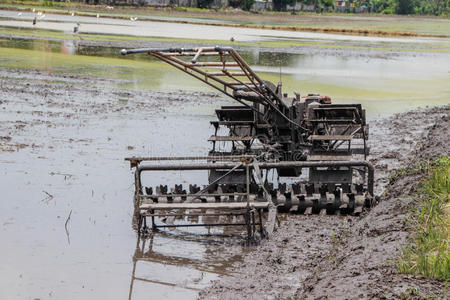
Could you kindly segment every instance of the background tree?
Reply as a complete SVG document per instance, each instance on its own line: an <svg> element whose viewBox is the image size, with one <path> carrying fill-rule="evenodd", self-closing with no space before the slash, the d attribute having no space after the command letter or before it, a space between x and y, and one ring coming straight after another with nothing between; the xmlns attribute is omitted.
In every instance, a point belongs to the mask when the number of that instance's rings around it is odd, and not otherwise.
<svg viewBox="0 0 450 300"><path fill-rule="evenodd" d="M394 13L396 9L396 4L397 4L395 0L374 0L372 4L373 4L374 12L381 13L385 13L387 14Z"/></svg>
<svg viewBox="0 0 450 300"><path fill-rule="evenodd" d="M415 4L413 0L397 0L396 13L401 14L410 14L414 13L414 10Z"/></svg>
<svg viewBox="0 0 450 300"><path fill-rule="evenodd" d="M326 8L328 9L333 8L334 10L334 0L322 0L323 4L325 7Z"/></svg>
<svg viewBox="0 0 450 300"><path fill-rule="evenodd" d="M248 11L251 9L255 1L256 0L243 0L243 2L242 9Z"/></svg>
<svg viewBox="0 0 450 300"><path fill-rule="evenodd" d="M214 1L212 0L198 0L197 3L197 7L200 8L209 8L211 4Z"/></svg>
<svg viewBox="0 0 450 300"><path fill-rule="evenodd" d="M276 11L286 11L287 9L287 5L294 6L296 5L297 1L298 0L273 0L273 9Z"/></svg>
<svg viewBox="0 0 450 300"><path fill-rule="evenodd" d="M243 1L241 0L229 0L228 3L228 5L234 8L239 8L243 5Z"/></svg>
<svg viewBox="0 0 450 300"><path fill-rule="evenodd" d="M441 15L443 14L448 16L450 13L450 1L448 0L431 0L425 1L427 0L422 0L421 3L424 6L428 4L428 14Z"/></svg>

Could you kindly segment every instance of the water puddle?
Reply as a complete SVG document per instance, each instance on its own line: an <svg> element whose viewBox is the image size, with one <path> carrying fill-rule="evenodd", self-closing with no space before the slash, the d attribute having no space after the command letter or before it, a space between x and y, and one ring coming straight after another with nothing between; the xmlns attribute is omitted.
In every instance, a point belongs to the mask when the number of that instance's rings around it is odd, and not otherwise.
<svg viewBox="0 0 450 300"><path fill-rule="evenodd" d="M233 263L242 260L240 255L227 255L226 247L234 247L230 242L233 236L226 236L223 241L218 240L217 236L201 238L200 236L180 234L175 235L171 234L162 233L152 235L147 238L138 239L133 258L133 266L130 285L129 299L144 299L145 295L159 298L172 299L196 299L199 291L209 285L210 281L215 280L222 274L227 274L227 270ZM221 244L223 247L222 251L217 251Z"/></svg>

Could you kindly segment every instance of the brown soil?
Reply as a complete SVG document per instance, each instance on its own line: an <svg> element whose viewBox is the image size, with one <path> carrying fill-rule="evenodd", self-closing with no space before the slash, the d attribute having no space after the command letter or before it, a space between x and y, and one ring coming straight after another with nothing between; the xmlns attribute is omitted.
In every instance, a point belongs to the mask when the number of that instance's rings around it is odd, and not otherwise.
<svg viewBox="0 0 450 300"><path fill-rule="evenodd" d="M199 92L179 92L127 91L106 87L99 87L99 85L113 85L122 81L115 79L95 78L52 73L40 70L28 70L26 76L21 69L0 69L0 91L2 115L7 117L0 119L0 152L14 152L26 147L39 148L40 144L47 141L28 139L28 135L51 128L74 126L83 126L86 121L81 116L95 116L104 120L119 115L126 115L131 117L144 111L157 111L161 113L166 113L170 109L183 106L187 101L193 105L209 105L213 102L223 101L215 93ZM69 135L68 142L85 142L87 141L73 139ZM127 104L121 104L117 99L123 98L127 100Z"/></svg>
<svg viewBox="0 0 450 300"><path fill-rule="evenodd" d="M378 193L384 191L379 204L361 217L291 215L284 220L275 235L269 240L264 241L245 256L243 262L234 264L235 273L230 276L224 276L200 294L200 299L283 299L287 298L308 299L404 299L408 296L419 299L429 296L443 298L445 286L444 282L397 274L394 263L409 235L406 219L410 210L414 205L414 192L419 179L417 175L408 175L389 183L388 174L398 168L406 166L419 159L427 159L441 155L449 155L449 150L446 143L449 139L449 107L441 107L425 110L418 110L396 115L389 118L371 123L372 133L372 162L376 167Z"/></svg>

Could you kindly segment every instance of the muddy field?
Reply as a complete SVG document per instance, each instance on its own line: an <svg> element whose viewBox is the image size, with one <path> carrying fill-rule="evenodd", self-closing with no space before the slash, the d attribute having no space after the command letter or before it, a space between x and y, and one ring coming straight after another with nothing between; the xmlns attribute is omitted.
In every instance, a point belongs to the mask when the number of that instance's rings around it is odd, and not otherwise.
<svg viewBox="0 0 450 300"><path fill-rule="evenodd" d="M381 197L381 203L369 213L361 217L285 215L275 237L252 248L243 247L239 241L217 238L176 238L164 235L155 235L152 252L145 258L153 263L138 269L148 280L145 284L130 286L130 278L136 253L136 235L132 228L132 174L123 158L132 155L196 155L209 151L207 140L213 129L204 124L213 119L214 107L230 102L212 93L131 91L112 88L115 80L59 74L38 70L24 71L4 68L0 70L0 160L2 167L0 214L0 239L5 242L0 254L5 258L0 266L0 297L10 299L37 298L99 298L124 299L132 291L135 298L145 298L148 293L165 298L196 298L199 290L207 287L210 281L218 279L211 287L201 292L200 297L230 299L246 297L275 299L292 297L303 298L399 298L411 288L418 287L422 295L443 295L442 283L396 275L391 261L399 252L399 247L407 238L405 215L412 201L409 186L400 181L388 187L388 173L425 154L448 153L448 108L443 107L409 112L371 122L371 161L376 166L377 186L376 191ZM186 127L193 134L186 135Z"/></svg>
<svg viewBox="0 0 450 300"><path fill-rule="evenodd" d="M40 70L23 71L11 69L2 69L0 83L0 160L1 166L0 237L2 241L0 275L0 299L45 299L53 297L59 299L89 299L96 298L123 299L128 296L137 238L132 226L133 204L133 175L124 157L135 155L196 155L207 152L208 146L205 141L210 134L207 115L202 107L221 102L215 94L199 93L183 93L131 92L109 88L110 79L56 75ZM226 247L231 241L224 239L195 241L158 235L153 240L153 263L138 269L138 274L143 272L147 279L154 279L155 283L135 284L134 299L143 299L149 292L156 297L175 298L182 294L189 299L195 298L196 291L224 270L235 257L229 256L215 260L208 254ZM180 125L191 128L196 133L187 137L179 134ZM163 274L175 274L165 279Z"/></svg>

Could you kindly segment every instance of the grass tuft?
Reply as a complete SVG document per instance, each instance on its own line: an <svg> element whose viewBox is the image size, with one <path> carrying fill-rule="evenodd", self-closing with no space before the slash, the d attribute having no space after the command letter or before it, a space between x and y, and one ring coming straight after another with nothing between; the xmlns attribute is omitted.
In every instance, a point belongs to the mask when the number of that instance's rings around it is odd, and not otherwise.
<svg viewBox="0 0 450 300"><path fill-rule="evenodd" d="M425 180L420 185L418 198L419 204L418 210L414 213L410 221L413 225L413 243L405 247L402 254L397 263L399 273L414 274L420 274L427 278L432 278L441 279L447 281L450 279L450 253L449 249L450 217L450 186L449 182L450 164L450 157L443 157L434 163L428 166Z"/></svg>

